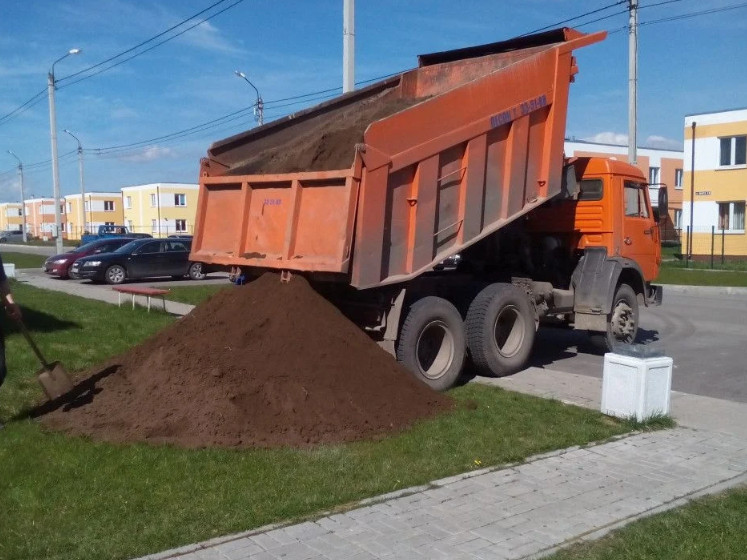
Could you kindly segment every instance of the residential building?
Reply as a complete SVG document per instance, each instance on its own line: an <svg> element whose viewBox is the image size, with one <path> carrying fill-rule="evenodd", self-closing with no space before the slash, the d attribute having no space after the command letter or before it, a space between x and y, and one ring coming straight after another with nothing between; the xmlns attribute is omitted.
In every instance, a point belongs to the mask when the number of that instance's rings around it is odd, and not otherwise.
<svg viewBox="0 0 747 560"><path fill-rule="evenodd" d="M163 237L179 233L193 234L199 188L199 184L171 183L154 183L122 188L122 202L124 209L124 222L132 231L151 234L155 237Z"/></svg>
<svg viewBox="0 0 747 560"><path fill-rule="evenodd" d="M67 239L80 239L84 231L95 232L100 225L119 225L124 223L123 207L121 194L116 192L86 192L84 204L81 204L81 194L74 194L65 196L65 231Z"/></svg>
<svg viewBox="0 0 747 560"><path fill-rule="evenodd" d="M648 179L650 186L649 191L653 205L658 203L658 187L664 184L667 188L669 205L668 216L662 216L660 223L662 239L667 240L678 240L680 231L683 227L682 216L683 186L683 160L684 152L680 150L670 150L638 147L636 157L637 161L636 165ZM628 162L628 145L605 144L573 140L565 140L565 156L588 157L613 157L622 161Z"/></svg>
<svg viewBox="0 0 747 560"><path fill-rule="evenodd" d="M55 237L56 232L55 215L55 198L33 198L25 200L26 207L27 233L35 237L45 238L49 239ZM61 215L62 227L65 228L65 217L64 210L65 204L61 200Z"/></svg>
<svg viewBox="0 0 747 560"><path fill-rule="evenodd" d="M683 236L682 245L683 253L698 257L709 256L714 252L727 258L744 258L747 254L747 235L745 231L745 207L747 200L747 108L687 115L685 119L685 158L683 214L683 227L689 229L692 223L692 251L687 236Z"/></svg>
<svg viewBox="0 0 747 560"><path fill-rule="evenodd" d="M23 222L22 216L21 203L0 203L0 231L12 230L21 231Z"/></svg>

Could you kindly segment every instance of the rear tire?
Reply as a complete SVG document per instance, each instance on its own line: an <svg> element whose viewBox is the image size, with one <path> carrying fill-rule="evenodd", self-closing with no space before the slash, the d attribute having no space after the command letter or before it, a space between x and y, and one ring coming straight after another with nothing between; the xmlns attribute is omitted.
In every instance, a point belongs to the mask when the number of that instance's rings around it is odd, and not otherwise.
<svg viewBox="0 0 747 560"><path fill-rule="evenodd" d="M107 284L117 285L121 284L125 281L126 277L126 271L122 266L118 265L113 265L106 269L105 273L104 278Z"/></svg>
<svg viewBox="0 0 747 560"><path fill-rule="evenodd" d="M398 361L434 390L443 391L453 387L459 379L466 354L466 346L463 319L455 306L443 298L427 296L414 303L409 310L400 331L396 353Z"/></svg>
<svg viewBox="0 0 747 560"><path fill-rule="evenodd" d="M467 343L472 361L481 375L492 377L498 377L515 373L525 366L529 358L535 338L535 315L526 293L517 287L507 283L498 283L487 286L472 301L467 314L466 323Z"/></svg>

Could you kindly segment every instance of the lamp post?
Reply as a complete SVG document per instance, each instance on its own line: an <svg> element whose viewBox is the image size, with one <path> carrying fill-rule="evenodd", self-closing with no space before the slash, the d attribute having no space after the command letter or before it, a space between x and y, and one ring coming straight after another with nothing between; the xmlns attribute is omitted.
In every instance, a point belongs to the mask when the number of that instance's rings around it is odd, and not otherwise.
<svg viewBox="0 0 747 560"><path fill-rule="evenodd" d="M12 151L8 149L8 153L14 157L15 157L18 162L18 171L20 182L21 207L22 217L22 239L25 244L27 241L27 231L25 207L24 182L23 171L23 166L21 161L19 157Z"/></svg>
<svg viewBox="0 0 747 560"><path fill-rule="evenodd" d="M66 54L54 61L48 74L48 89L50 120L51 152L53 179L53 191L55 206L55 219L56 249L58 254L62 253L61 217L60 204L60 196L59 177L57 147L56 124L55 102L54 97L55 86L54 65L70 55L75 55L81 53L80 49L75 48L69 50Z"/></svg>
<svg viewBox="0 0 747 560"><path fill-rule="evenodd" d="M255 117L257 120L259 125L262 126L264 121L263 120L263 102L260 94L258 90L254 85L247 77L245 73L235 69L235 75L243 79L255 90L257 98L255 105Z"/></svg>
<svg viewBox="0 0 747 560"><path fill-rule="evenodd" d="M77 151L78 155L81 196L81 223L83 228L82 232L86 231L85 206L84 170L83 155L83 149L80 141L69 129L64 129L63 131L75 139L78 145Z"/></svg>

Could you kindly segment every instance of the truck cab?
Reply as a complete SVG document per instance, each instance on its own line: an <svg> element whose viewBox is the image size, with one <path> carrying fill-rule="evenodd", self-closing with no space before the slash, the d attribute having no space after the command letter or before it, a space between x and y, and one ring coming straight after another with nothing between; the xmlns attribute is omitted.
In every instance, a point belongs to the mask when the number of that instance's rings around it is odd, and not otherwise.
<svg viewBox="0 0 747 560"><path fill-rule="evenodd" d="M572 179L565 195L530 213L527 220L527 230L531 233L535 247L561 247L573 265L572 275L567 279L568 289L572 291L575 328L607 333L607 345L610 350L617 342L633 342L637 329L638 305L658 304L661 300L661 289L652 285L659 272L661 254L658 215L666 210L666 187L660 187L657 207L652 205L646 180L640 170L629 164L614 159L590 157L571 160ZM620 291L635 295L635 301L620 302ZM614 325L614 317L626 323ZM622 313L617 305L627 308Z"/></svg>

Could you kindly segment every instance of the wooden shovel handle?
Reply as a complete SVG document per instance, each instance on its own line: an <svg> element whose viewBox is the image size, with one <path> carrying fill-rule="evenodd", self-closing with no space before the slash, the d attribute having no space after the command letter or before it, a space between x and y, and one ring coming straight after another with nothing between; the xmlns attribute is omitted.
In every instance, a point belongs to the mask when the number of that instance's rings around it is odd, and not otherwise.
<svg viewBox="0 0 747 560"><path fill-rule="evenodd" d="M18 322L22 333L36 355L45 369L50 369L48 363L35 343L32 338L25 325L22 321Z"/></svg>

